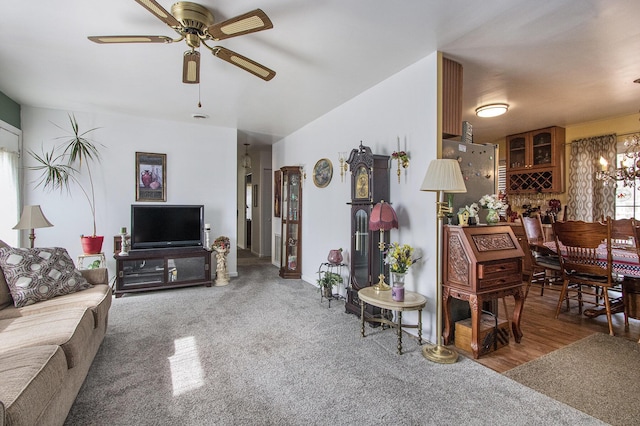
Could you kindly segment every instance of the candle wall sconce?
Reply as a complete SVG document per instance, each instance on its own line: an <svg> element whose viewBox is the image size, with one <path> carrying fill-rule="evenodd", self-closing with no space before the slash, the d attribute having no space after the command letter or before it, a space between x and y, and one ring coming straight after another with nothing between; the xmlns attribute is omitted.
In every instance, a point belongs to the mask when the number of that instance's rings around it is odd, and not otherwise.
<svg viewBox="0 0 640 426"><path fill-rule="evenodd" d="M341 182L344 182L344 177L347 171L348 167L347 163L346 162L346 152L339 152L339 158L340 170Z"/></svg>
<svg viewBox="0 0 640 426"><path fill-rule="evenodd" d="M397 169L398 183L400 183L401 170L401 166L405 169L409 167L409 158L408 154L404 151L394 151L392 154L392 158L398 161Z"/></svg>

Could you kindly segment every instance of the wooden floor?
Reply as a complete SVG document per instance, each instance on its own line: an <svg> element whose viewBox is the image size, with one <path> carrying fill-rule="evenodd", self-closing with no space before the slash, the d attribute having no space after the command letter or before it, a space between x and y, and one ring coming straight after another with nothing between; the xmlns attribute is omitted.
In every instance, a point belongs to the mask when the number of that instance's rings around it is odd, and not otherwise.
<svg viewBox="0 0 640 426"><path fill-rule="evenodd" d="M597 332L608 333L608 328L606 316L602 315L593 319L578 314L577 303L572 304L569 313L564 306L558 318L554 318L560 292L546 289L541 297L539 287L532 287L524 305L521 321L523 336L520 343L516 343L511 335L509 345L481 357L476 361L500 373L532 360ZM640 320L629 319L629 330L625 331L623 313L613 315L613 325L616 336L638 342L640 335ZM507 311L513 313L513 297L508 297L507 302ZM472 354L457 348L456 349L461 355L472 358ZM498 304L501 310L500 314L502 318L504 310L502 300Z"/></svg>

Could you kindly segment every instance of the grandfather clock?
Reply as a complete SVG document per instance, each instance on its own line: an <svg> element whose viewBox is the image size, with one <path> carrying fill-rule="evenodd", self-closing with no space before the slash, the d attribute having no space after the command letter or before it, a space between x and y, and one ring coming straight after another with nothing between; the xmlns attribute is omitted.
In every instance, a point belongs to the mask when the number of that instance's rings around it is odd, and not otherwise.
<svg viewBox="0 0 640 426"><path fill-rule="evenodd" d="M369 147L363 146L361 141L359 148L352 150L347 161L349 165L351 174L351 205L351 257L350 268L351 284L347 291L347 299L345 306L346 312L360 315L360 302L357 294L360 289L374 284L377 280L380 273L380 252L378 247L380 235L378 231L369 231L369 222L373 206L382 200L389 201L390 189L389 164L389 155L374 155ZM365 311L365 318L379 313L379 309L368 305ZM385 242L389 243L389 233L384 233Z"/></svg>

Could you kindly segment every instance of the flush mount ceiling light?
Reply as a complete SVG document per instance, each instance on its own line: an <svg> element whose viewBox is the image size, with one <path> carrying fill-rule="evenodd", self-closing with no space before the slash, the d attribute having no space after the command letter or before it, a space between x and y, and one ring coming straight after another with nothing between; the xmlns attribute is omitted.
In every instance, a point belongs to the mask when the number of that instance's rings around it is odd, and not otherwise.
<svg viewBox="0 0 640 426"><path fill-rule="evenodd" d="M504 103L496 103L494 104L490 104L481 106L476 109L476 115L480 117L494 117L499 116L507 112L509 105Z"/></svg>

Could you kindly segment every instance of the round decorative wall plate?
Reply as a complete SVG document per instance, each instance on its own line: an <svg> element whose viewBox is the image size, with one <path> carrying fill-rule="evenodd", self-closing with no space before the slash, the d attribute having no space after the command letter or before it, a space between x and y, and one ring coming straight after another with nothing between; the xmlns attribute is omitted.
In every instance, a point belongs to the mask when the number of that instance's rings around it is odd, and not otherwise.
<svg viewBox="0 0 640 426"><path fill-rule="evenodd" d="M333 167L331 161L328 159L325 158L318 160L313 169L313 179L314 183L317 187L322 188L326 187L330 182L332 178L333 172Z"/></svg>

